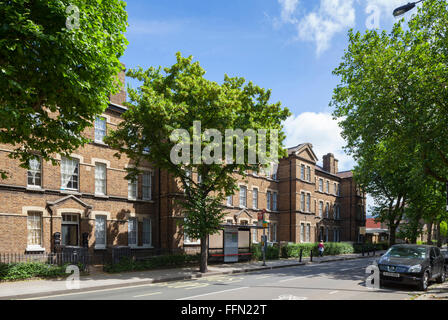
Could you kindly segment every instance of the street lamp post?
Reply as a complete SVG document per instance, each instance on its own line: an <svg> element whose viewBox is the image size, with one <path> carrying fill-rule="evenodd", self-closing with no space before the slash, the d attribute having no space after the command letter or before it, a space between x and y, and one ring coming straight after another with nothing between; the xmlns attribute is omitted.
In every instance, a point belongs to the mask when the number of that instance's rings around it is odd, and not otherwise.
<svg viewBox="0 0 448 320"><path fill-rule="evenodd" d="M413 9L416 5L416 4L421 2L425 0L421 0L415 2L409 3L400 7L396 8L393 12L394 17L396 17L400 16L409 11Z"/></svg>

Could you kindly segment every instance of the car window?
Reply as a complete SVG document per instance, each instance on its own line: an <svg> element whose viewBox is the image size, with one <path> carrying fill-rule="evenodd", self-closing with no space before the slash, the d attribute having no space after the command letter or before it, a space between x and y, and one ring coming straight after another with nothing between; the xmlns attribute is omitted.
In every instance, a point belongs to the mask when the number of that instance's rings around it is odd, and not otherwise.
<svg viewBox="0 0 448 320"><path fill-rule="evenodd" d="M439 257L441 254L440 249L438 248L434 248L436 256L437 257Z"/></svg>
<svg viewBox="0 0 448 320"><path fill-rule="evenodd" d="M392 247L384 254L390 257L407 258L415 258L422 259L426 258L426 248L412 247Z"/></svg>
<svg viewBox="0 0 448 320"><path fill-rule="evenodd" d="M430 254L431 258L435 258L436 257L435 248L431 248L431 250Z"/></svg>

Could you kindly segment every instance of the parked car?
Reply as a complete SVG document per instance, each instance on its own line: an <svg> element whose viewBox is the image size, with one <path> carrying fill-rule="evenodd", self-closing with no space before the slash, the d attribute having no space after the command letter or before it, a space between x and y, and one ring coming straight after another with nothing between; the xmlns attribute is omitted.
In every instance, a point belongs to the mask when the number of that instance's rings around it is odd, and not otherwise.
<svg viewBox="0 0 448 320"><path fill-rule="evenodd" d="M398 245L393 245L377 262L380 273L380 286L384 286L384 284L391 283L412 284L417 286L419 290L426 291L430 281L435 280L439 283L446 281L446 269L445 258L437 246L421 245L400 244Z"/></svg>
<svg viewBox="0 0 448 320"><path fill-rule="evenodd" d="M442 254L445 258L445 266L447 269L448 265L448 249L444 248L446 249L440 249L440 250Z"/></svg>

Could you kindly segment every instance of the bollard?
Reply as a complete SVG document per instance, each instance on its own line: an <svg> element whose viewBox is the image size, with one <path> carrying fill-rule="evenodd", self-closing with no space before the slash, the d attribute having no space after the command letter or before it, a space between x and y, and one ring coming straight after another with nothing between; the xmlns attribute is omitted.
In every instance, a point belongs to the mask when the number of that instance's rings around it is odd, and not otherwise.
<svg viewBox="0 0 448 320"><path fill-rule="evenodd" d="M299 262L302 262L302 259L303 249L300 249L299 260Z"/></svg>
<svg viewBox="0 0 448 320"><path fill-rule="evenodd" d="M312 262L313 254L313 250L311 250L310 253L310 262Z"/></svg>

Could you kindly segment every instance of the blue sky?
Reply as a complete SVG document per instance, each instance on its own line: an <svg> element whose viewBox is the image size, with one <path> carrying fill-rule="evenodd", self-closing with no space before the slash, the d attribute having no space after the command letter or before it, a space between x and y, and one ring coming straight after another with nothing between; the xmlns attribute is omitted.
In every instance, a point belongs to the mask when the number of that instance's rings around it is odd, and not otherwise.
<svg viewBox="0 0 448 320"><path fill-rule="evenodd" d="M338 78L332 75L332 70L337 67L347 45L347 32L349 28L362 31L368 28L390 29L395 20L392 15L393 8L408 2L404 0L230 0L224 1L186 0L128 0L127 5L129 28L127 34L129 45L122 60L128 68L172 65L175 61L175 53L179 51L185 56L192 55L207 72L206 77L211 80L221 82L225 74L243 77L262 87L272 89L272 102L281 101L294 115L284 123L288 138L286 142L287 147L311 141L320 160L325 153L332 152L340 161L340 170L352 169L354 161L342 151L344 142L340 136L340 129L332 118L329 104L333 90L338 83ZM133 87L137 83L129 82Z"/></svg>

